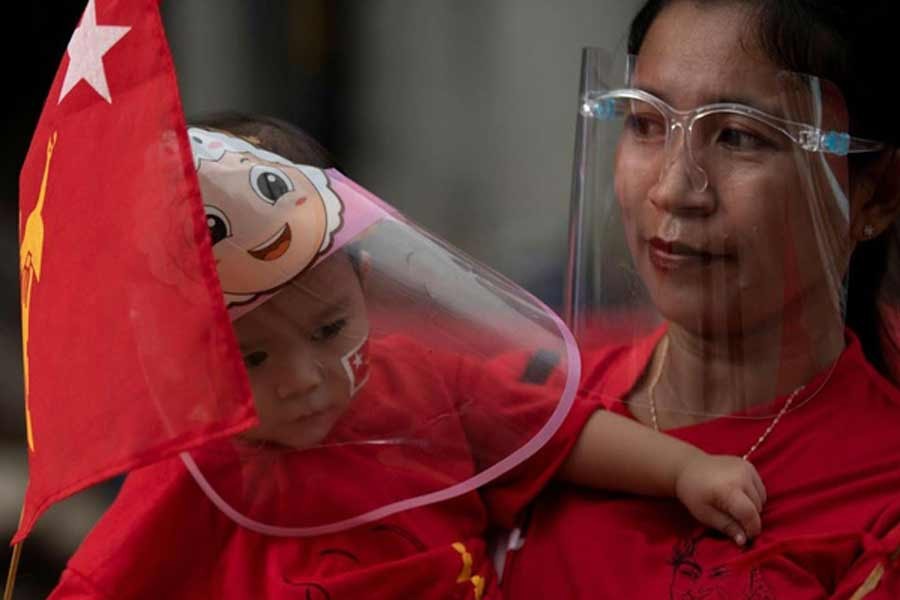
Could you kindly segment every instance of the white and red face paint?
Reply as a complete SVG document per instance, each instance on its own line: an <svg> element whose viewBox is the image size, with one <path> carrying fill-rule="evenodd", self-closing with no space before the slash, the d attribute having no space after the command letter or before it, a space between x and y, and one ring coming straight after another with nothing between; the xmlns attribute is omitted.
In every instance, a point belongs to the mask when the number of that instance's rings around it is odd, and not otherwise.
<svg viewBox="0 0 900 600"><path fill-rule="evenodd" d="M348 377L351 396L355 395L365 384L368 379L370 372L369 341L367 336L355 347L346 354L341 357L341 362Z"/></svg>

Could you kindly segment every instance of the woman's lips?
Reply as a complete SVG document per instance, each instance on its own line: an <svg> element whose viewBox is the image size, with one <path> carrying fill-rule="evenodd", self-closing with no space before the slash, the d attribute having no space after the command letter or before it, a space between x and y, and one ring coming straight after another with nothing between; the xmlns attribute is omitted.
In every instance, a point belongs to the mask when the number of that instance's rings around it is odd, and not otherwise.
<svg viewBox="0 0 900 600"><path fill-rule="evenodd" d="M681 269L698 268L705 267L717 261L729 260L731 258L729 254L712 253L692 245L677 241L668 241L655 237L648 241L648 252L651 263L657 268L664 271L672 271Z"/></svg>

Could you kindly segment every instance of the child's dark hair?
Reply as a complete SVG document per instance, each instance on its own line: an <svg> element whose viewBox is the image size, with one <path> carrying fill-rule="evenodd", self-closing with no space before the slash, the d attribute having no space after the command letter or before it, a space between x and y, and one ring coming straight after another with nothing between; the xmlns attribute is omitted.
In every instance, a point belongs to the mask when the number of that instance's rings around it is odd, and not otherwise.
<svg viewBox="0 0 900 600"><path fill-rule="evenodd" d="M689 1L698 6L732 4L748 7L755 36L747 41L756 43L774 63L787 70L815 75L837 85L845 97L850 117L850 131L852 135L884 142L892 152L900 143L900 120L896 116L898 79L886 71L884 61L895 53L896 25L900 20L900 2L896 0L872 0L862 3L848 0L648 0L632 22L628 40L628 53L637 54L656 17L669 5L676 1ZM878 302L888 262L887 258L896 242L895 228L890 226L880 238L858 244L850 264L846 322L859 338L868 360L882 373L888 374L883 343L891 343L894 336L884 336ZM884 152L855 155L850 159L851 170L865 168L884 157Z"/></svg>
<svg viewBox="0 0 900 600"><path fill-rule="evenodd" d="M285 121L273 117L229 111L202 116L187 120L191 126L224 131L245 138L254 145L279 155L297 164L307 165L323 169L336 168L336 164L329 152L316 140L303 130Z"/></svg>

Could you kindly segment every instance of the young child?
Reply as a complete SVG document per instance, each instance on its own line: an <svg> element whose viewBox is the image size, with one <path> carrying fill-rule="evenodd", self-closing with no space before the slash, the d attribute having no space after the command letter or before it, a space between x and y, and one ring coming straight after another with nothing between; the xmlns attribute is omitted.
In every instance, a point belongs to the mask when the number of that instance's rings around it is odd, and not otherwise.
<svg viewBox="0 0 900 600"><path fill-rule="evenodd" d="M733 537L739 545L758 533L765 492L753 466L735 457L715 457L600 408L586 395L576 398L563 422L572 370L561 357L567 348L526 296L397 218L389 209L328 167L318 146L299 132L274 120L236 117L189 129L220 280L250 381L259 423L242 434L130 473L118 499L73 556L52 598L457 598L496 599L501 596L484 539L491 527L509 528L538 490L554 475L578 484L641 494L678 497L698 520Z"/></svg>

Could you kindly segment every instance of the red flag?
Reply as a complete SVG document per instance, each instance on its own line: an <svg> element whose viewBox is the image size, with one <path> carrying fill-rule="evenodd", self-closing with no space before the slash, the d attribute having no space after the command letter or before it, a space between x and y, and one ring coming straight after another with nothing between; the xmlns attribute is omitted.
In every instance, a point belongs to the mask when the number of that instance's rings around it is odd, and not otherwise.
<svg viewBox="0 0 900 600"><path fill-rule="evenodd" d="M20 260L30 477L20 527L13 541L24 539L38 517L50 504L104 479L255 424L253 404L218 282L171 59L156 0L90 0L52 85L20 176Z"/></svg>

